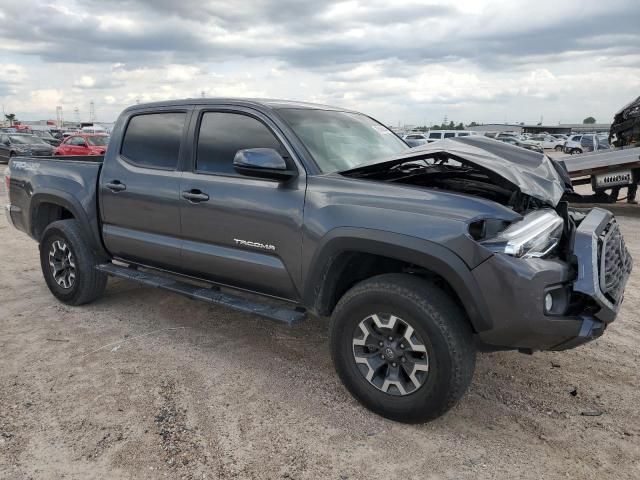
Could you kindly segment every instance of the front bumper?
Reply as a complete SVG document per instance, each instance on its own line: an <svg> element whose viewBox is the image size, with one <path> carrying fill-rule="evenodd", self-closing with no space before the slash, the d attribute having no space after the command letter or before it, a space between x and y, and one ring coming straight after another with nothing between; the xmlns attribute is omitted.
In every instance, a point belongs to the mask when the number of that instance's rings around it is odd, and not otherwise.
<svg viewBox="0 0 640 480"><path fill-rule="evenodd" d="M488 347L536 350L561 350L572 348L602 335L607 325L615 319L621 304L626 283L631 270L631 258L619 233L615 220L610 212L597 208L590 211L575 231L572 248L575 267L566 262L556 259L520 259L504 255L495 255L474 269L472 273L485 300L494 326L489 330L477 333L480 343ZM545 310L545 297L548 293L552 295L554 306L550 312Z"/></svg>

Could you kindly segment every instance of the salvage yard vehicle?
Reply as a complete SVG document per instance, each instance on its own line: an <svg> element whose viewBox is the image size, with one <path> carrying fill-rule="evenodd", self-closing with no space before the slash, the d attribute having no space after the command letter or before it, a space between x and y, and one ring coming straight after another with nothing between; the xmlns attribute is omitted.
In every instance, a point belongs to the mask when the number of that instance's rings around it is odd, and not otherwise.
<svg viewBox="0 0 640 480"><path fill-rule="evenodd" d="M32 134L16 133L0 133L0 162L6 163L12 158L18 155L43 156L48 156L53 155L54 147Z"/></svg>
<svg viewBox="0 0 640 480"><path fill-rule="evenodd" d="M562 151L566 139L561 139L551 135L536 135L529 138L528 141L535 142L544 149L553 149L557 151Z"/></svg>
<svg viewBox="0 0 640 480"><path fill-rule="evenodd" d="M543 149L541 145L537 142L530 141L525 139L520 139L515 136L499 136L495 138L499 141L512 145L539 153L543 153Z"/></svg>
<svg viewBox="0 0 640 480"><path fill-rule="evenodd" d="M68 137L58 146L54 152L54 155L75 155L79 156L94 155L104 155L109 141L109 135L97 134L77 133Z"/></svg>
<svg viewBox="0 0 640 480"><path fill-rule="evenodd" d="M409 146L414 147L422 145L428 143L426 135L421 133L410 133L402 137L403 139Z"/></svg>
<svg viewBox="0 0 640 480"><path fill-rule="evenodd" d="M428 132L427 141L429 143L439 140L444 139L476 135L476 132L467 131L459 130L433 130Z"/></svg>
<svg viewBox="0 0 640 480"><path fill-rule="evenodd" d="M14 158L6 172L10 203L5 207L9 222L39 242L41 266L46 283L55 298L69 305L87 304L103 295L109 274L289 324L302 321L308 313L330 318L330 349L337 373L348 389L363 405L383 416L402 422L421 422L441 416L461 398L472 380L477 350L517 349L523 352L570 349L602 335L619 311L632 262L613 214L602 209L570 210L563 198L567 188L556 167L546 156L479 136L460 137L411 148L382 124L361 113L318 105L274 100L193 99L131 106L117 119L105 157ZM272 298L263 301L240 291Z"/></svg>
<svg viewBox="0 0 640 480"><path fill-rule="evenodd" d="M560 160L566 169L574 185L591 185L593 191L599 198L592 199L596 201L608 202L608 197L605 192L609 189L629 186L635 181L633 172L640 170L640 147L635 148L613 149L606 149L565 158Z"/></svg>
<svg viewBox="0 0 640 480"><path fill-rule="evenodd" d="M48 130L32 130L33 134L38 137L45 142L55 147L60 145L60 140L55 138Z"/></svg>

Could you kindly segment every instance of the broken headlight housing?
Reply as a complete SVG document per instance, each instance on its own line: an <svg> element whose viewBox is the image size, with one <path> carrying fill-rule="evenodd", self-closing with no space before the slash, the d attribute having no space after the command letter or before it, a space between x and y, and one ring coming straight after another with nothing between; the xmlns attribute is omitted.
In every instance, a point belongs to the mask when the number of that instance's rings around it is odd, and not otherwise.
<svg viewBox="0 0 640 480"><path fill-rule="evenodd" d="M496 236L480 243L494 252L507 254L515 257L530 258L536 258L543 257L552 251L559 243L562 237L564 221L554 210L537 210L524 216L523 219L510 225Z"/></svg>

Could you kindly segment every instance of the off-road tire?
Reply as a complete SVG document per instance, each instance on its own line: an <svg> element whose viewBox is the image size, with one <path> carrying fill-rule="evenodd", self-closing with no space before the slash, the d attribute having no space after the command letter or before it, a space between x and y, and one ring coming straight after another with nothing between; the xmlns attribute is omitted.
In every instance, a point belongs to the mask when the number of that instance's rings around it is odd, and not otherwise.
<svg viewBox="0 0 640 480"><path fill-rule="evenodd" d="M52 222L45 230L39 247L42 272L48 287L53 295L63 303L76 306L91 302L103 295L107 282L108 276L95 268L99 262L98 258L92 251L86 241L77 221L73 219ZM74 281L70 288L64 288L58 284L53 274L49 256L55 241L60 241L70 249L74 261L75 275Z"/></svg>
<svg viewBox="0 0 640 480"><path fill-rule="evenodd" d="M345 293L338 303L331 318L330 337L331 353L337 373L350 393L367 408L384 417L404 423L422 423L439 417L455 405L467 390L472 380L475 366L476 350L472 336L472 330L463 310L447 293L432 282L407 274L384 274L360 282ZM429 370L424 384L411 393L401 396L386 393L370 383L360 371L354 358L353 333L363 319L379 311L394 315L407 321L424 341L429 359Z"/></svg>

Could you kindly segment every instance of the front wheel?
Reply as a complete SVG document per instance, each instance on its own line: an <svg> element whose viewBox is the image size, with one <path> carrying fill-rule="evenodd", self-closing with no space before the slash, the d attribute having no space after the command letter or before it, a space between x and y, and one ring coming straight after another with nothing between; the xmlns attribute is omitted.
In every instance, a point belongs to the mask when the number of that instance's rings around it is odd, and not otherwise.
<svg viewBox="0 0 640 480"><path fill-rule="evenodd" d="M348 291L340 300L333 313L331 325L331 352L337 373L351 394L369 409L387 418L407 423L420 423L439 417L456 404L468 388L473 376L476 352L470 326L463 311L447 293L432 283L407 274L384 274L361 282Z"/></svg>
<svg viewBox="0 0 640 480"><path fill-rule="evenodd" d="M575 148L571 150L571 154L573 155L574 154L581 154L582 152L582 150L577 148Z"/></svg>
<svg viewBox="0 0 640 480"><path fill-rule="evenodd" d="M555 151L558 152L562 152L563 150L563 146L558 145L558 146L555 147Z"/></svg>
<svg viewBox="0 0 640 480"><path fill-rule="evenodd" d="M76 220L70 219L52 222L45 230L40 246L40 254L41 266L45 280L51 292L58 300L70 305L81 305L92 301L100 297L104 292L107 281L107 275L96 270L98 259L89 247Z"/></svg>

